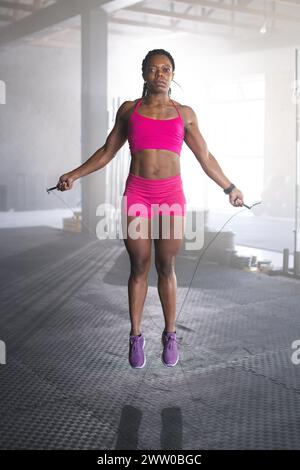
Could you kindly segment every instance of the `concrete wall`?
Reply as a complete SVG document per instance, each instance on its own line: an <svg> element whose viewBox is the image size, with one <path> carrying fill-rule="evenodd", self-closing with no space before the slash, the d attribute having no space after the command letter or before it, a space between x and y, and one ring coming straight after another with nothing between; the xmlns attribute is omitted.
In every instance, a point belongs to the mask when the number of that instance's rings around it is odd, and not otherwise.
<svg viewBox="0 0 300 470"><path fill-rule="evenodd" d="M81 91L80 56L79 48L66 49L47 47L33 47L29 45L21 45L0 50L0 78L6 82L6 105L0 105L0 137L1 145L0 154L1 162L0 183L3 193L7 191L7 210L28 210L60 207L60 202L46 193L45 187L55 185L59 176L63 173L80 164L80 95ZM80 201L80 184L74 190L63 196L72 205Z"/></svg>

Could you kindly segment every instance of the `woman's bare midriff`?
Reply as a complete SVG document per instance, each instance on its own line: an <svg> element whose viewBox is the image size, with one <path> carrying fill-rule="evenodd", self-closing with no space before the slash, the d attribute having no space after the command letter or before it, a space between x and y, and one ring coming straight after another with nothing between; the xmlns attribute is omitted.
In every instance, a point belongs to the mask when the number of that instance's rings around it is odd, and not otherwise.
<svg viewBox="0 0 300 470"><path fill-rule="evenodd" d="M157 179L180 175L180 158L177 154L167 150L153 149L147 149L136 153L136 154L131 156L131 163L129 171L135 175L150 179Z"/></svg>

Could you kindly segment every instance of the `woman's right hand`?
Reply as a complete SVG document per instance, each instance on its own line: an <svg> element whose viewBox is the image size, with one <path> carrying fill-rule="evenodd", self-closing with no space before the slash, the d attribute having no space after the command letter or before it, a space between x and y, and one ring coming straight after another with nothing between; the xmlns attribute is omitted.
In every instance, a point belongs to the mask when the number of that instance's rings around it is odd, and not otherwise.
<svg viewBox="0 0 300 470"><path fill-rule="evenodd" d="M69 172L65 174L61 175L57 184L57 189L61 191L69 190L72 188L75 178L70 176Z"/></svg>

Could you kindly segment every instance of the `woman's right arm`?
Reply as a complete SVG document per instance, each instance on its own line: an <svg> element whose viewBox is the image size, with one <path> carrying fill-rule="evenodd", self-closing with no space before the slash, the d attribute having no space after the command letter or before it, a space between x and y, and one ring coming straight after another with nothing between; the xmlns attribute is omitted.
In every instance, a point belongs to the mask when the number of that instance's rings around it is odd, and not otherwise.
<svg viewBox="0 0 300 470"><path fill-rule="evenodd" d="M60 176L59 180L56 188L62 191L71 189L75 180L79 178L87 175L102 168L112 160L120 148L123 146L127 139L127 126L126 115L131 103L130 101L125 101L118 109L114 126L107 138L105 144L94 153L88 160L78 167L71 171Z"/></svg>

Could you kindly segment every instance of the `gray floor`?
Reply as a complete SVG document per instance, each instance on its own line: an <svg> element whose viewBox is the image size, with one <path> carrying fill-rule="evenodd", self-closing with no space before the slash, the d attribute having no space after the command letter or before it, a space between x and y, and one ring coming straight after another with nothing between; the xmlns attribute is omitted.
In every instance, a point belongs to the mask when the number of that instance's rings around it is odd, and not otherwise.
<svg viewBox="0 0 300 470"><path fill-rule="evenodd" d="M0 364L0 449L300 449L300 366L292 363L292 342L300 338L300 284L297 280L238 270L209 261L209 254L200 264L188 294L188 289L197 260L196 253L182 251L176 262L178 288L177 299L178 308L177 333L181 359L175 368L165 368L161 361L161 331L163 327L163 315L157 291L153 261L143 319L147 361L145 369L133 370L128 363L128 336L130 327L127 301L128 257L122 240L95 240L90 236L67 233L46 227L1 229L0 339L5 341L7 349L6 364Z"/></svg>

